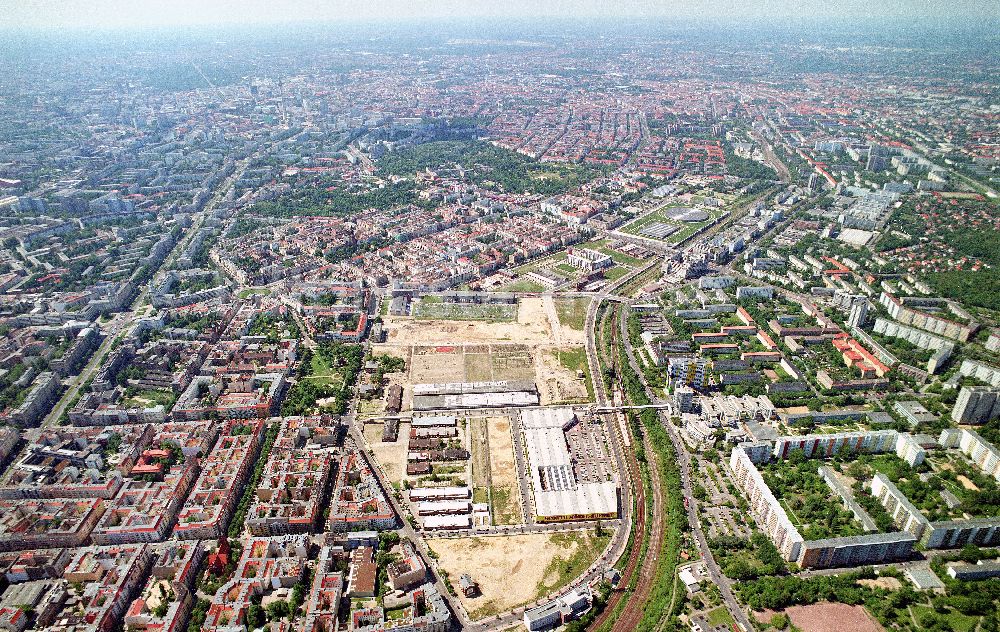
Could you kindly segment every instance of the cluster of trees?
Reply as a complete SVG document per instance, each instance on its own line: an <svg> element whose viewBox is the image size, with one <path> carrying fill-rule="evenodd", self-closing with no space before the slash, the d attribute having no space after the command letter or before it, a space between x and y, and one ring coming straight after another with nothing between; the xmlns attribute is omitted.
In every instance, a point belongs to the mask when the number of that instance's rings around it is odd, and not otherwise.
<svg viewBox="0 0 1000 632"><path fill-rule="evenodd" d="M392 244L397 240L396 236L386 234L375 236L362 242L355 242L339 245L334 248L327 250L324 254L325 259L332 263L336 263L350 259L368 252L373 252Z"/></svg>
<svg viewBox="0 0 1000 632"><path fill-rule="evenodd" d="M855 521L852 513L844 508L840 501L832 498L830 488L817 473L815 464L805 460L801 450L795 450L788 460L765 467L762 471L762 476L776 498L784 501L791 511L790 515L799 525L803 538L810 540L844 536L859 535L863 532L860 524ZM802 454L801 461L794 458Z"/></svg>
<svg viewBox="0 0 1000 632"><path fill-rule="evenodd" d="M278 343L282 337L285 330L288 330L290 338L298 338L300 331L299 327L291 316L282 317L266 312L262 312L255 317L248 331L248 335L261 335L266 337L268 342L274 344Z"/></svg>
<svg viewBox="0 0 1000 632"><path fill-rule="evenodd" d="M385 175L411 175L425 169L437 169L454 164L460 165L465 171L465 176L478 185L483 186L494 183L497 189L510 193L526 193L546 195L555 195L577 187L594 178L600 170L580 165L557 165L549 163L544 164L513 151L498 147L486 142L476 141L439 141L414 146L400 151L387 154L380 159L379 166Z"/></svg>
<svg viewBox="0 0 1000 632"><path fill-rule="evenodd" d="M383 354L372 358L377 362L378 366L375 377L375 384L380 385L386 373L397 373L405 370L405 360L399 357Z"/></svg>
<svg viewBox="0 0 1000 632"><path fill-rule="evenodd" d="M250 209L251 213L263 216L278 217L307 216L350 216L367 209L386 210L418 201L412 183L401 182L359 193L354 193L326 186L311 186L298 189L276 200L259 202Z"/></svg>
<svg viewBox="0 0 1000 632"><path fill-rule="evenodd" d="M362 367L364 352L360 345L337 342L322 343L315 351L307 350L303 353L298 372L299 379L291 389L282 405L282 415L291 416L307 414L314 409L319 399L333 397L334 401L330 408L333 414L343 414L347 409L353 387ZM313 366L312 357L313 353L322 355L326 365L332 367L338 367L338 371L343 378L343 382L337 385L325 380L301 379L311 376Z"/></svg>
<svg viewBox="0 0 1000 632"><path fill-rule="evenodd" d="M926 280L937 293L971 305L1000 311L1000 231L984 226L971 230L964 224L943 224L940 219L930 221L925 214L947 217L953 215L953 210L945 208L918 209L912 200L906 203L892 215L890 225L910 235L931 235L956 251L955 259L963 257L981 260L990 266L976 271L966 270L952 270L927 273ZM875 246L880 252L912 245L918 241L888 231ZM985 213L995 217L995 210L986 203L963 201L963 206L967 211Z"/></svg>
<svg viewBox="0 0 1000 632"><path fill-rule="evenodd" d="M709 545L723 572L728 578L745 581L759 577L785 574L787 569L784 560L775 545L763 533L754 533L749 540L733 536L720 536L711 540Z"/></svg>
<svg viewBox="0 0 1000 632"><path fill-rule="evenodd" d="M193 607L186 632L200 632L206 618L211 602L207 599L199 598Z"/></svg>
<svg viewBox="0 0 1000 632"><path fill-rule="evenodd" d="M917 601L917 595L908 584L902 590L892 591L880 588L874 588L858 583L859 579L872 579L877 576L872 568L865 568L858 571L840 575L812 577L807 579L796 576L766 576L753 580L736 583L734 586L742 601L754 610L778 610L795 605L806 605L827 601L856 605L865 605L882 621L890 611L905 611L906 606Z"/></svg>
<svg viewBox="0 0 1000 632"><path fill-rule="evenodd" d="M249 234L266 225L266 224L258 219L251 217L239 217L230 228L225 236L230 239L244 236Z"/></svg>
<svg viewBox="0 0 1000 632"><path fill-rule="evenodd" d="M277 622L283 619L293 620L301 614L300 609L311 580L311 570L307 567L303 578L293 586L292 594L289 600L274 600L265 607L261 606L262 598L259 594L251 598L251 603L247 611L246 621L247 629L251 630L261 628L269 622Z"/></svg>
<svg viewBox="0 0 1000 632"><path fill-rule="evenodd" d="M26 397L27 390L16 385L16 383L24 374L29 366L23 363L17 363L9 371L0 378L0 410L4 410L9 407L13 407L19 404Z"/></svg>
<svg viewBox="0 0 1000 632"><path fill-rule="evenodd" d="M745 159L737 155L727 147L725 151L726 167L726 171L729 175L752 180L778 180L778 176L774 169L766 165L751 159Z"/></svg>
<svg viewBox="0 0 1000 632"><path fill-rule="evenodd" d="M937 293L943 296L955 299L963 303L987 309L1000 311L1000 271L996 268L984 268L976 271L967 270L934 272L927 275L926 280Z"/></svg>

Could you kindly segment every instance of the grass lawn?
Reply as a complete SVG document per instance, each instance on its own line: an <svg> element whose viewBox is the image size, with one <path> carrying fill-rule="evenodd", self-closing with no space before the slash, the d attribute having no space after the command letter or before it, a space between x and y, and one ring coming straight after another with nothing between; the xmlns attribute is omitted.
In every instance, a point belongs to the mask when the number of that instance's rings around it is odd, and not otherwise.
<svg viewBox="0 0 1000 632"><path fill-rule="evenodd" d="M619 279L631 270L617 265L613 267L605 270L605 276L608 280L613 281Z"/></svg>
<svg viewBox="0 0 1000 632"><path fill-rule="evenodd" d="M509 525L518 524L520 521L519 511L512 499L512 491L510 487L504 486L496 486L491 488L492 504L491 510L494 524L501 525Z"/></svg>
<svg viewBox="0 0 1000 632"><path fill-rule="evenodd" d="M619 265L631 266L633 267L641 263L643 260L628 256L607 247L607 240L602 239L585 243L579 246L579 248L587 248L598 251L611 257L614 262Z"/></svg>
<svg viewBox="0 0 1000 632"><path fill-rule="evenodd" d="M172 392L152 389L148 389L139 392L125 400L124 405L127 407L139 407L144 408L159 405L163 405L166 410L170 411L177 399L177 395Z"/></svg>
<svg viewBox="0 0 1000 632"><path fill-rule="evenodd" d="M342 383L343 378L339 371L333 368L331 358L325 355L321 350L317 349L312 355L310 361L309 373L304 379L308 379L316 382L322 386Z"/></svg>
<svg viewBox="0 0 1000 632"><path fill-rule="evenodd" d="M247 288L239 292L238 297L242 299L245 299L255 295L271 295L271 290L267 288Z"/></svg>
<svg viewBox="0 0 1000 632"><path fill-rule="evenodd" d="M725 606L721 606L707 613L708 622L712 626L724 625L726 627L730 629L735 629L735 622L728 610Z"/></svg>
<svg viewBox="0 0 1000 632"><path fill-rule="evenodd" d="M419 320L434 319L457 320L469 320L491 322L511 322L517 318L517 304L503 304L465 304L443 303L439 301L427 301L426 298L439 298L437 297L427 297L422 301L413 305L413 317Z"/></svg>
<svg viewBox="0 0 1000 632"><path fill-rule="evenodd" d="M568 327L575 330L582 331L585 326L587 310L591 301L591 298L556 298L555 303L556 311L561 325Z"/></svg>
<svg viewBox="0 0 1000 632"><path fill-rule="evenodd" d="M952 610L945 614L938 614L932 607L924 605L914 605L910 607L914 617L919 624L928 613L947 622L950 629L959 632L970 632L975 629L981 619L979 617L964 615L956 611Z"/></svg>
<svg viewBox="0 0 1000 632"><path fill-rule="evenodd" d="M558 264L566 261L568 257L568 253L564 250L545 256L544 257L527 262L515 268L514 272L519 276L526 274L532 271L544 268L551 264Z"/></svg>
<svg viewBox="0 0 1000 632"><path fill-rule="evenodd" d="M546 287L539 283L526 279L518 279L500 288L500 291L507 292L539 293L545 291Z"/></svg>
<svg viewBox="0 0 1000 632"><path fill-rule="evenodd" d="M566 550L565 554L554 557L547 567L544 579L538 583L537 592L541 595L558 590L583 573L602 553L610 540L612 533L611 529L605 527L603 535L598 536L594 531L575 531L553 534L550 540L550 546L555 546Z"/></svg>
<svg viewBox="0 0 1000 632"><path fill-rule="evenodd" d="M667 216L666 211L672 208L686 205L680 204L671 204L628 224L621 228L623 232L650 239L656 239L642 234L641 230L648 225L659 222L668 225L681 227L678 231L660 240L669 243L678 243L689 237L698 230L710 224L723 214L723 209L711 208L702 209L709 213L709 219L701 222L680 222Z"/></svg>
<svg viewBox="0 0 1000 632"><path fill-rule="evenodd" d="M401 608L388 609L384 610L385 614L385 618L390 621L399 620L405 618L409 613L409 607L399 607Z"/></svg>

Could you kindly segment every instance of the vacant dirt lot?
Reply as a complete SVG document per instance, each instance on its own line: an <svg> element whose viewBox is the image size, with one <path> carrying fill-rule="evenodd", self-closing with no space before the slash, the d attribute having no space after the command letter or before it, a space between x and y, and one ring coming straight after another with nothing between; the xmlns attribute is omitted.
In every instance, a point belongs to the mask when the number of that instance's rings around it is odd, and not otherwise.
<svg viewBox="0 0 1000 632"><path fill-rule="evenodd" d="M558 358L558 349L546 349L539 352L536 364L536 382L539 392L541 404L546 405L556 403L587 401L589 397L585 381L577 378L576 374L562 365Z"/></svg>
<svg viewBox="0 0 1000 632"><path fill-rule="evenodd" d="M804 632L842 632L848 630L852 632L884 632L884 628L861 606L854 606L836 603L819 603L806 606L794 606L786 608L783 612L788 615L793 625ZM754 612L755 616L760 622L769 622L775 611Z"/></svg>
<svg viewBox="0 0 1000 632"><path fill-rule="evenodd" d="M511 421L509 417L491 417L487 419L490 454L490 463L493 486L510 486L517 490L517 475L512 443L511 426Z"/></svg>
<svg viewBox="0 0 1000 632"><path fill-rule="evenodd" d="M895 577L888 576L872 579L862 579L857 582L859 584L874 588L885 588L891 590L897 590L901 588L902 584L900 580Z"/></svg>
<svg viewBox="0 0 1000 632"><path fill-rule="evenodd" d="M394 443L385 443L381 441L383 429L383 423L370 423L364 425L364 435L370 446L377 460L383 467L391 483L398 483L404 478L406 469L407 439L409 435L410 423L401 423L399 427L399 439Z"/></svg>
<svg viewBox="0 0 1000 632"><path fill-rule="evenodd" d="M546 574L553 560L558 557L566 558L574 552L578 545L574 543L568 549L552 543L553 534L521 534L506 536L496 536L462 539L428 539L429 546L439 557L439 562L456 584L461 574L468 573L480 586L482 594L475 598L467 598L459 592L459 598L472 618L476 620L532 602L539 597L536 592L540 583L546 580Z"/></svg>
<svg viewBox="0 0 1000 632"><path fill-rule="evenodd" d="M543 298L528 298L520 300L517 321L509 323L491 323L476 321L436 320L415 320L411 317L387 316L383 318L387 335L387 345L407 345L460 344L466 342L513 341L524 342L547 342L552 339L553 333Z"/></svg>

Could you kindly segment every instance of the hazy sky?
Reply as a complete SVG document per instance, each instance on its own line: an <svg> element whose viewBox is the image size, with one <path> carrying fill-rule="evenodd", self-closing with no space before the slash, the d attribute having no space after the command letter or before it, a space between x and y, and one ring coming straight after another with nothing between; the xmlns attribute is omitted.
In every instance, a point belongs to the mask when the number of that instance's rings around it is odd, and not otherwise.
<svg viewBox="0 0 1000 632"><path fill-rule="evenodd" d="M181 26L211 24L251 24L353 20L402 20L419 18L507 17L557 16L564 17L643 16L647 17L712 18L848 18L857 19L914 18L929 22L959 20L997 20L997 0L836 0L243 0L0 0L0 27L110 27Z"/></svg>

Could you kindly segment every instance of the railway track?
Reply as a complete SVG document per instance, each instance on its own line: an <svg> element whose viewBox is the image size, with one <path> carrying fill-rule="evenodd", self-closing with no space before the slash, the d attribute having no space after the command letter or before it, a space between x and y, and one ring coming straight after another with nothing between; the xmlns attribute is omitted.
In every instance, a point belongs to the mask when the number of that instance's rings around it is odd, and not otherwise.
<svg viewBox="0 0 1000 632"><path fill-rule="evenodd" d="M642 541L637 538L633 542L628 562L623 570L617 589L611 593L603 611L594 621L590 629L595 630L601 629L613 616L621 599L629 597L629 591L627 587L639 564L642 546ZM629 476L635 491L635 505L636 517L634 525L634 534L644 534L646 523L645 498L645 491L642 483L637 461L633 455L630 459ZM618 628L617 621L612 629Z"/></svg>
<svg viewBox="0 0 1000 632"><path fill-rule="evenodd" d="M647 511L646 492L638 460L634 451L628 450L630 484L634 492L635 504L634 537L629 557L616 590L612 592L604 609L591 625L590 630L601 629L613 618L622 599L629 600L610 628L614 632L631 632L636 629L644 614L644 607L655 581L655 568L663 540L662 521L656 519L663 505L662 493L659 478L654 471L649 472L653 494L652 510ZM612 349L619 343L619 328L614 326L617 311L613 309L605 313L598 328L599 340L603 341L606 326L612 326ZM647 523L651 515L653 519L649 535L649 547L644 550ZM653 454L644 432L642 438L646 455ZM634 588L628 588L637 572L639 573ZM609 366L614 366L615 358L604 358Z"/></svg>

